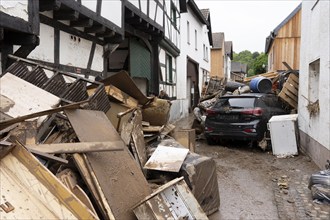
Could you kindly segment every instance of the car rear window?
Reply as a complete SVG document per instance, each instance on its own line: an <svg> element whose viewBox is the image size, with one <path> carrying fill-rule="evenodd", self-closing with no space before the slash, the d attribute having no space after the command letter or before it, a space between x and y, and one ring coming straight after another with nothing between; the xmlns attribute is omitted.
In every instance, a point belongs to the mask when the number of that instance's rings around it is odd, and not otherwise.
<svg viewBox="0 0 330 220"><path fill-rule="evenodd" d="M244 98L236 97L230 98L230 97L228 98L222 98L218 100L220 101L216 103L214 107L217 108L225 107L240 108L254 108L255 98Z"/></svg>

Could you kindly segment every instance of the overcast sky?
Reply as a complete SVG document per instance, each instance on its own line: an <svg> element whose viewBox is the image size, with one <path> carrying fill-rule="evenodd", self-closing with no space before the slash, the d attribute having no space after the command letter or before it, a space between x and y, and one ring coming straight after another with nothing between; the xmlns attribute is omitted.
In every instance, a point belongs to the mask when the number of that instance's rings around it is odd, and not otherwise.
<svg viewBox="0 0 330 220"><path fill-rule="evenodd" d="M301 0L194 0L200 9L210 8L212 32L225 32L225 41L233 41L233 50L237 53L244 50L249 50L252 52L258 51L259 52L264 52L266 38L270 33L273 30L300 4Z"/></svg>

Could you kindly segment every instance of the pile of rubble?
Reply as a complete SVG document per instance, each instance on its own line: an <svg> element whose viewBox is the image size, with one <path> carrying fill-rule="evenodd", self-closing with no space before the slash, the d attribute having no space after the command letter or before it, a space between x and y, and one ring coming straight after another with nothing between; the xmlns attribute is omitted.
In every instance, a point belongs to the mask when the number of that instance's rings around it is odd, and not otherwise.
<svg viewBox="0 0 330 220"><path fill-rule="evenodd" d="M237 95L254 92L257 93L273 93L277 95L282 102L284 109L289 110L293 113L297 113L298 101L299 77L299 72L287 66L289 70L280 72L269 72L249 77L245 77L242 82L228 81L222 78L215 77L211 77L207 85L202 92L200 101L194 111L195 120L193 126L198 132L202 132L206 116L206 109L214 105L218 98L225 95ZM318 102L310 104L308 107L312 113L318 110Z"/></svg>
<svg viewBox="0 0 330 220"><path fill-rule="evenodd" d="M215 163L212 159L194 153L195 130L177 130L174 125L168 123L169 113L171 105L169 101L143 95L125 71L119 72L100 82L94 81L23 59L17 59L0 78L0 177L1 196L0 201L0 219L34 219L38 218L85 219L206 219L208 215L218 210L220 203Z"/></svg>

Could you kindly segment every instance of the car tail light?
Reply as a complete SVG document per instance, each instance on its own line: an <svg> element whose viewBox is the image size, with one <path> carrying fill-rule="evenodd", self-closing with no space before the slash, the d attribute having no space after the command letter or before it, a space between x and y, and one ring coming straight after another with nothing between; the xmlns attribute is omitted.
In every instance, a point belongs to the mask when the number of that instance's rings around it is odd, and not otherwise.
<svg viewBox="0 0 330 220"><path fill-rule="evenodd" d="M252 128L251 128L244 129L244 132L249 133L255 133L256 131L257 130Z"/></svg>
<svg viewBox="0 0 330 220"><path fill-rule="evenodd" d="M211 132L215 130L214 129L210 127L205 127L205 131Z"/></svg>
<svg viewBox="0 0 330 220"><path fill-rule="evenodd" d="M212 109L207 109L206 111L206 115L209 116L213 116L217 114L217 111L216 111Z"/></svg>
<svg viewBox="0 0 330 220"><path fill-rule="evenodd" d="M257 116L261 116L263 112L263 109L259 108L256 108L252 109L246 109L241 112L242 114L251 115Z"/></svg>

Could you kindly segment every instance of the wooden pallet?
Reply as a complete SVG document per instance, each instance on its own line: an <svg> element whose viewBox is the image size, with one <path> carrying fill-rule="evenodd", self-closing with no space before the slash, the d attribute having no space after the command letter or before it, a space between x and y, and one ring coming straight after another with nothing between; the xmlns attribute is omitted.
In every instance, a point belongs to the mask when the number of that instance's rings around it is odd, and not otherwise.
<svg viewBox="0 0 330 220"><path fill-rule="evenodd" d="M282 100L293 108L296 109L297 109L298 103L298 96L299 84L299 80L298 76L294 74L290 74L290 75L286 82L284 83L283 88L279 94L280 99Z"/></svg>

